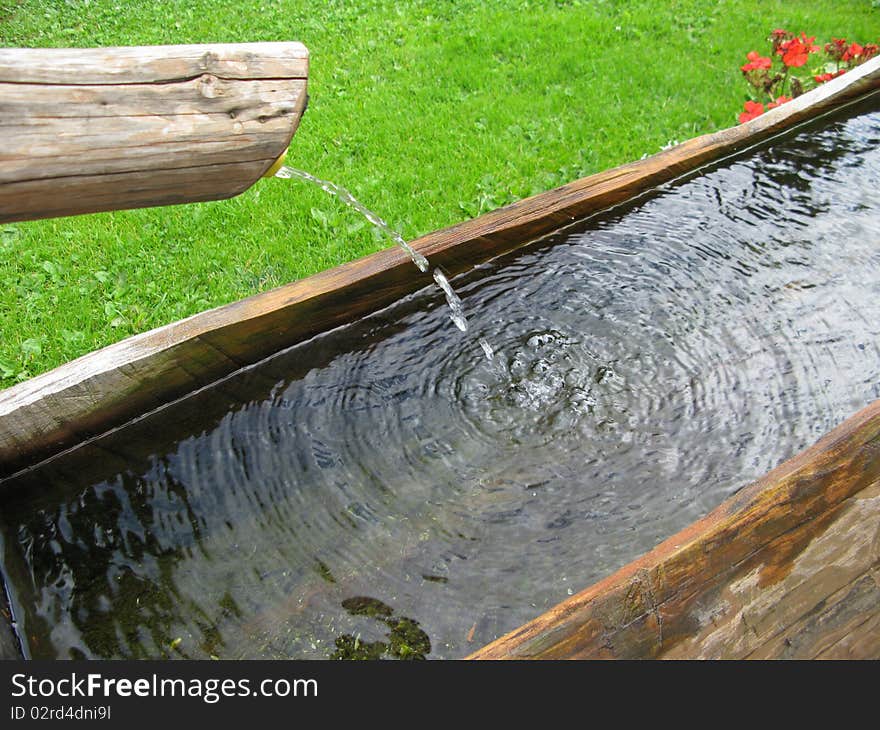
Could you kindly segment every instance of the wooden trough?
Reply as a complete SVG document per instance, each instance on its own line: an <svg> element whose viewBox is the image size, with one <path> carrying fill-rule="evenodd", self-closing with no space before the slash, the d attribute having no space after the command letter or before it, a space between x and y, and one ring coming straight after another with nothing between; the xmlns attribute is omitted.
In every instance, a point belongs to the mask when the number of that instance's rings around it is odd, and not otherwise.
<svg viewBox="0 0 880 730"><path fill-rule="evenodd" d="M611 576L472 655L476 658L677 657L880 657L880 403L874 403L844 423L812 447L728 500L711 514ZM395 247L298 282L124 340L0 393L0 480L91 439L313 335L376 310L430 283L429 275L419 275L406 254ZM585 216L624 201L720 158L735 153L880 89L880 57L748 123L694 139L637 162L583 179L414 241L413 247L452 275ZM30 208L14 209L15 196L4 197L5 178L0 190L0 213L8 220L42 216ZM256 179L275 159L268 153L250 168ZM109 197L97 208L130 207L129 200ZM200 200L235 194L218 184ZM301 114L303 100L290 116Z"/></svg>

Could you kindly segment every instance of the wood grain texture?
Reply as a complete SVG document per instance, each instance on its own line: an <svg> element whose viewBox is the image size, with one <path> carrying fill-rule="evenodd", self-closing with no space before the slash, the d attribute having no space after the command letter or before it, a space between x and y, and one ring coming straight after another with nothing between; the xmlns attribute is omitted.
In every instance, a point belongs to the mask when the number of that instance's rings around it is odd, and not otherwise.
<svg viewBox="0 0 880 730"><path fill-rule="evenodd" d="M880 642L875 632L880 612L880 400L844 422L814 445L722 504L711 513L608 578L581 592L525 625L472 654L474 659L674 658L806 658L841 656L853 658L880 658Z"/></svg>
<svg viewBox="0 0 880 730"><path fill-rule="evenodd" d="M309 54L305 46L296 42L259 42L257 43L166 45L131 47L24 49L0 48L0 82L31 84L72 84L168 83L189 79L206 74L228 79L268 79L307 78Z"/></svg>
<svg viewBox="0 0 880 730"><path fill-rule="evenodd" d="M255 182L288 146L305 108L308 54L300 43L244 44L85 49L0 49L0 132L8 142L0 152L0 223L110 210L213 200L237 195Z"/></svg>
<svg viewBox="0 0 880 730"><path fill-rule="evenodd" d="M405 253L395 247L309 278L128 339L88 355L0 393L0 479L75 444L103 432L297 342L384 307L404 295L433 283L429 275L420 275ZM621 202L719 158L747 148L791 126L880 87L880 57L839 78L744 125L696 138L657 155L565 185L458 225L429 234L413 242L414 247L452 275L585 216ZM140 183L149 186L151 177L146 173Z"/></svg>

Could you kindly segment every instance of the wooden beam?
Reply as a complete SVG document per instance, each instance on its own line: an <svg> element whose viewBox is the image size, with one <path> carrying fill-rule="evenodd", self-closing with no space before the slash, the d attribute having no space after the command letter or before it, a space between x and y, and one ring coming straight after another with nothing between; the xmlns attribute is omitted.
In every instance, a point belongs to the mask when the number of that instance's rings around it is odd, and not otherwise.
<svg viewBox="0 0 880 730"><path fill-rule="evenodd" d="M0 49L0 133L6 141L0 153L0 223L101 211L221 199L237 195L252 185L288 147L305 107L309 52L299 43L232 44L82 49Z"/></svg>
<svg viewBox="0 0 880 730"><path fill-rule="evenodd" d="M610 576L471 655L473 659L680 658L880 658L880 641L876 632L880 614L880 400L854 415L811 447L724 502L716 510Z"/></svg>
<svg viewBox="0 0 880 730"><path fill-rule="evenodd" d="M420 274L403 251L391 248L298 282L126 339L0 393L0 478L105 431L308 337L387 306L398 298L432 283L430 275ZM418 239L413 246L452 275L580 218L626 200L721 157L746 149L780 132L880 88L880 62L880 57L746 124L699 137L648 158L583 179Z"/></svg>

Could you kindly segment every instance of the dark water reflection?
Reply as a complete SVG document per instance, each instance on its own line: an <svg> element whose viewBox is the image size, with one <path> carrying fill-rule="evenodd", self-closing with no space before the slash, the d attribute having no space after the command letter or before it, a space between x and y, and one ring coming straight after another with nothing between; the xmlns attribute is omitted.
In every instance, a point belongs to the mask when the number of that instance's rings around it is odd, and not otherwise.
<svg viewBox="0 0 880 730"><path fill-rule="evenodd" d="M438 658L462 656L631 560L800 449L880 394L880 114L871 110L812 129L653 195L630 209L602 216L490 263L457 280L471 328L463 335L448 321L442 296L428 290L346 329L317 338L3 487L4 568L30 656ZM497 353L490 364L477 344L485 336Z"/></svg>

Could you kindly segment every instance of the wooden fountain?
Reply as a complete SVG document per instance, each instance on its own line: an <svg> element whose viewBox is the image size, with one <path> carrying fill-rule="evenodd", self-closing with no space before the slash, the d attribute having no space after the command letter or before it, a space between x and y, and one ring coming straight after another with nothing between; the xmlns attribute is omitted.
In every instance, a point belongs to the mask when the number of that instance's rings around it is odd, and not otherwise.
<svg viewBox="0 0 880 730"><path fill-rule="evenodd" d="M813 446L732 497L713 512L606 579L473 654L473 658L599 658L880 657L880 402L868 405ZM216 199L238 194L256 181L287 147L306 102L307 51L299 44L258 44L60 51L0 50L0 124L14 144L0 155L0 222L112 209ZM322 331L370 313L430 283L429 275L419 276L405 252L392 248L297 282L128 338L0 393L0 481L127 422ZM578 219L624 201L707 164L880 90L880 57L745 124L688 141L645 159L585 178L414 241L413 247L453 275Z"/></svg>

